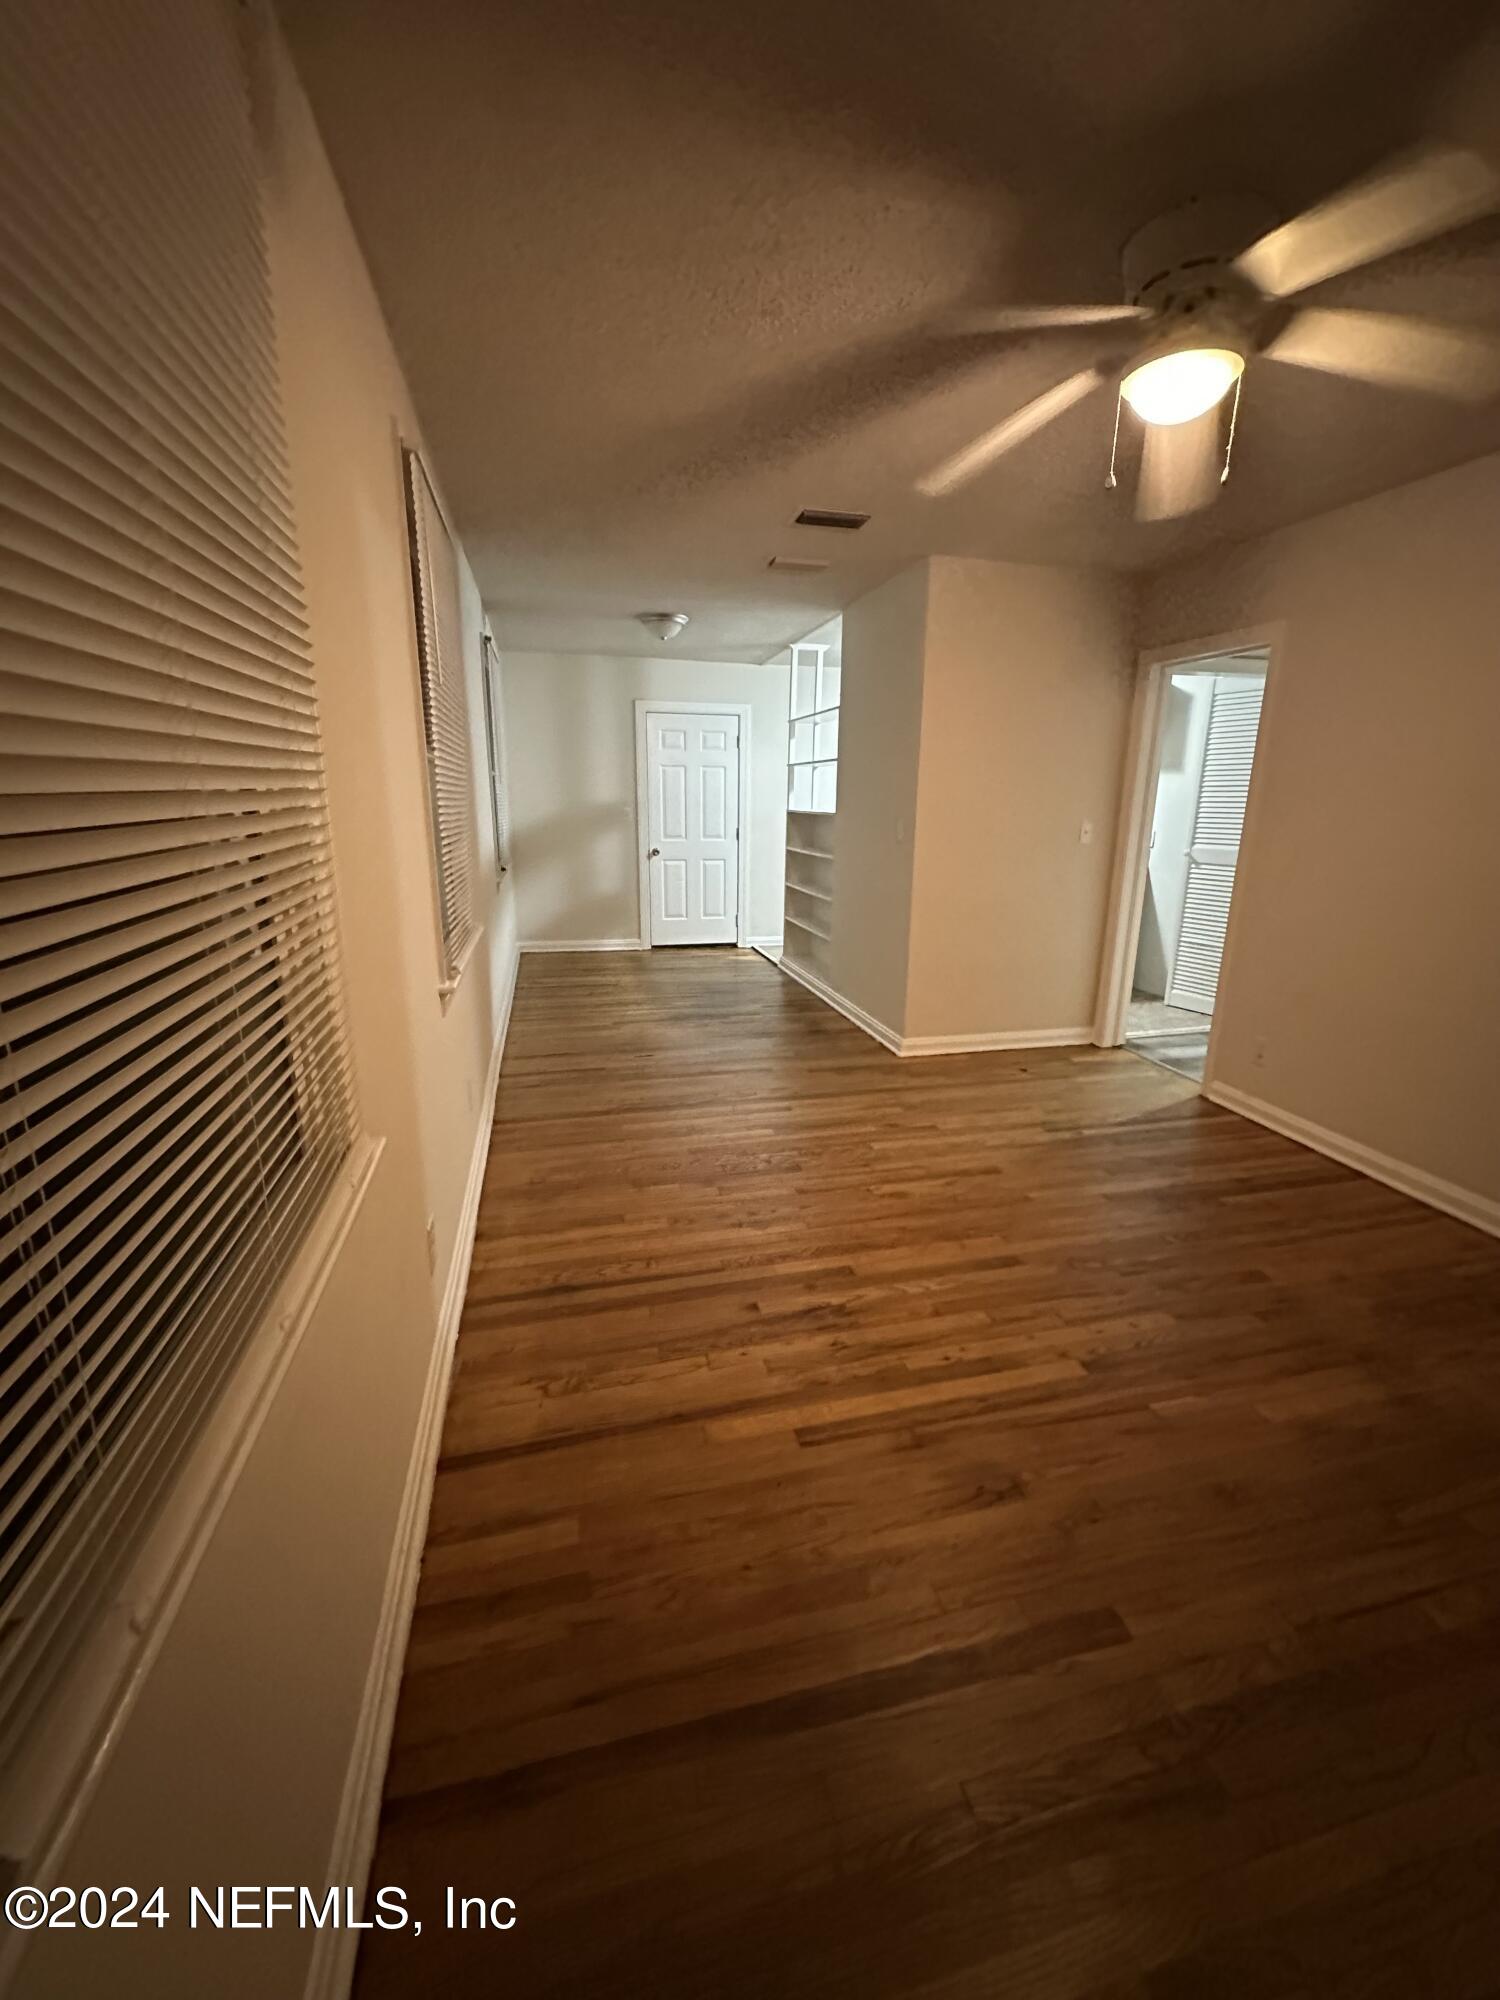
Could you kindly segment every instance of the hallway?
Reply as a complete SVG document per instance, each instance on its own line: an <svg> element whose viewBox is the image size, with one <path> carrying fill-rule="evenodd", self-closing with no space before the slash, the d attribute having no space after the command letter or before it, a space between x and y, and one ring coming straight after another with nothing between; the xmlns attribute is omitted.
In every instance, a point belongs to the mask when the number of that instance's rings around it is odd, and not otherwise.
<svg viewBox="0 0 1500 2000"><path fill-rule="evenodd" d="M528 956L521 965L372 1884L402 1884L424 1935L371 1933L360 1957L359 2000L417 1992L683 1996L810 1994L1084 2000L1495 1992L1500 1850L1500 1455L1500 1244L1201 1100L1192 1085L1118 1051L1079 1049L899 1061L758 958L727 950ZM441 1923L444 1890L516 1900L513 1932L451 1933Z"/></svg>

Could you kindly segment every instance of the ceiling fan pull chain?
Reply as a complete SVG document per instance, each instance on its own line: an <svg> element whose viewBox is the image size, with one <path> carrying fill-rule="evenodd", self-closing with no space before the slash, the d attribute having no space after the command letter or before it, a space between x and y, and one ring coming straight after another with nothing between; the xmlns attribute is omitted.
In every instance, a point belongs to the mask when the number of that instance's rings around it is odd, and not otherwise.
<svg viewBox="0 0 1500 2000"><path fill-rule="evenodd" d="M1123 399L1117 385L1117 398L1109 470L1105 485L1106 490L1113 490L1117 488L1116 463L1121 404Z"/></svg>
<svg viewBox="0 0 1500 2000"><path fill-rule="evenodd" d="M1231 419L1226 447L1224 463L1219 482L1222 486L1228 479L1243 380L1243 374L1235 380L1233 403L1231 407Z"/></svg>

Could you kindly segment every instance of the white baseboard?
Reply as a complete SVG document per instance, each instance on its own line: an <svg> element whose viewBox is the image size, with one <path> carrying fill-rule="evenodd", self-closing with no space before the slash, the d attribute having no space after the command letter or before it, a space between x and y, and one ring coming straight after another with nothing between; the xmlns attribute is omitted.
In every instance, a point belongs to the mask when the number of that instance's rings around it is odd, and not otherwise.
<svg viewBox="0 0 1500 2000"><path fill-rule="evenodd" d="M901 1054L901 1041L894 1031L843 997L816 976L783 955L779 961L781 970L895 1054Z"/></svg>
<svg viewBox="0 0 1500 2000"><path fill-rule="evenodd" d="M357 1904L362 1900L374 1854L386 1766L418 1581L457 1335L467 1285L491 1135L500 1070L516 984L519 950L513 953L487 1077L483 1115L478 1128L404 1486L375 1643L365 1685L325 1880L327 1884L350 1886ZM340 1927L317 1930L302 2000L347 2000L361 1933Z"/></svg>
<svg viewBox="0 0 1500 2000"><path fill-rule="evenodd" d="M580 940L524 940L518 950L529 953L543 952L558 953L647 950L651 947L638 937L629 938ZM780 952L783 943L780 936L746 937L739 948L759 950L768 954Z"/></svg>
<svg viewBox="0 0 1500 2000"><path fill-rule="evenodd" d="M519 951L527 953L564 953L618 951L640 951L648 948L639 937L625 938L582 940L524 940L518 946Z"/></svg>
<svg viewBox="0 0 1500 2000"><path fill-rule="evenodd" d="M1091 1026L1070 1028L1011 1031L982 1035L913 1037L902 1037L899 1053L904 1056L922 1056L943 1054L1035 1049L1092 1044L1095 1030Z"/></svg>
<svg viewBox="0 0 1500 2000"><path fill-rule="evenodd" d="M964 1053L1031 1049L1092 1044L1094 1037L1093 1027L1015 1031L979 1036L904 1037L900 1035L828 986L823 980L783 955L779 961L782 970L898 1056L907 1058Z"/></svg>
<svg viewBox="0 0 1500 2000"><path fill-rule="evenodd" d="M1389 1186L1394 1189L1492 1235L1500 1236L1500 1202L1466 1189L1297 1116L1230 1085L1213 1082L1203 1092L1212 1102Z"/></svg>

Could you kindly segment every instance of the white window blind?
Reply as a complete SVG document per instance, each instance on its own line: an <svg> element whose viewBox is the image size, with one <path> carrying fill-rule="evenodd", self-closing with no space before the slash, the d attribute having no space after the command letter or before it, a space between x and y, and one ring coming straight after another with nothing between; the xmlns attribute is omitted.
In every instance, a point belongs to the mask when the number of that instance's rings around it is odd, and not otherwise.
<svg viewBox="0 0 1500 2000"><path fill-rule="evenodd" d="M490 633L486 629L482 644L483 685L495 876L497 884L508 870L508 843L503 759L500 732L501 697L499 681L499 657Z"/></svg>
<svg viewBox="0 0 1500 2000"><path fill-rule="evenodd" d="M408 519L423 713L442 941L444 991L453 990L478 932L474 888L476 842L469 710L464 668L458 562L452 539L419 453L405 452Z"/></svg>
<svg viewBox="0 0 1500 2000"><path fill-rule="evenodd" d="M0 130L0 870L0 1760L13 1749L43 1690L143 1531L349 1152L356 1122L337 986L335 924L316 704L288 488L240 6L226 0L8 0L0 32L7 105Z"/></svg>

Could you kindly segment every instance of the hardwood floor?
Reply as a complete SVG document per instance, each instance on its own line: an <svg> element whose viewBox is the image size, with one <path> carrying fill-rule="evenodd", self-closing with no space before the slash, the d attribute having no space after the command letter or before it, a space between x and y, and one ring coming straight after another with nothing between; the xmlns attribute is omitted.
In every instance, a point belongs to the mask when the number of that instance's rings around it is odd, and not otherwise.
<svg viewBox="0 0 1500 2000"><path fill-rule="evenodd" d="M1088 1050L897 1060L762 961L729 951L526 958L521 972L372 1882L404 1885L424 1930L366 1939L358 2000L417 1993L1057 2000L1485 2000L1500 1984L1500 1244L1200 1100L1191 1085L1123 1053ZM518 1905L510 1934L444 1929L444 1887Z"/></svg>

